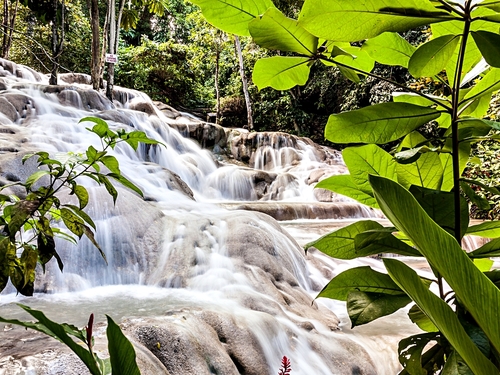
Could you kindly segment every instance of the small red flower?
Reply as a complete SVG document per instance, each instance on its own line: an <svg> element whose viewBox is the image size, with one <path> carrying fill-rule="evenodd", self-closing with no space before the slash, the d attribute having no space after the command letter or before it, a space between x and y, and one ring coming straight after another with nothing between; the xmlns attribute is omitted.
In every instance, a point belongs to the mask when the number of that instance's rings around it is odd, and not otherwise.
<svg viewBox="0 0 500 375"><path fill-rule="evenodd" d="M289 375L292 370L291 367L291 363L289 359L285 356L283 356L281 363L281 367L279 372L278 375Z"/></svg>

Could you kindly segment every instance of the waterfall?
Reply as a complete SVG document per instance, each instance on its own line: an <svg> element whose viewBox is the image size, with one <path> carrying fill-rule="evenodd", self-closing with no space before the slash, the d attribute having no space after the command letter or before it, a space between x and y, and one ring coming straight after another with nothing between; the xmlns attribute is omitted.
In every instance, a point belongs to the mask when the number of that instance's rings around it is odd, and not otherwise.
<svg viewBox="0 0 500 375"><path fill-rule="evenodd" d="M239 129L220 134L226 141L214 146L214 153L200 147L198 141L184 137L178 129L205 125L192 117L173 112L169 117L140 92L115 87L115 100L111 102L90 88L85 75L61 75L59 86L47 86L48 78L22 66L0 59L0 121L0 183L26 178L36 167L32 162L22 167L20 160L28 151L43 150L53 154L84 151L91 145L100 148L99 138L85 129L90 123L79 123L80 118L95 116L105 119L112 129L141 130L166 146L140 146L137 152L121 144L111 152L119 161L122 173L141 188L146 200L120 186L116 206L105 190L86 181L91 197L89 212L97 224L96 238L106 254L108 265L85 238L76 246L59 240L56 245L66 266L62 274L51 261L45 274L38 272L35 297L16 296L10 287L0 295L0 315L4 317L24 317L13 303L20 302L45 311L50 318L83 326L90 313L108 314L121 321L123 329L135 344L143 374L276 374L283 354L291 359L293 374L315 375L374 374L386 375L397 373L396 343L399 337L412 330L410 326L394 327L390 317L382 319L381 331L371 328L351 331L345 327L342 304L313 299L326 282L345 265L318 254L306 255L297 242L284 228L299 220L319 226L326 217L342 220L381 215L328 192L314 191L314 183L329 175L346 171L338 153L301 138L275 133L252 133ZM33 338L18 328L6 327L0 334L0 368L6 368L8 373L50 374L56 367L66 374L82 374L81 365L61 347L43 340L26 352L22 345ZM282 225L270 216L286 221Z"/></svg>

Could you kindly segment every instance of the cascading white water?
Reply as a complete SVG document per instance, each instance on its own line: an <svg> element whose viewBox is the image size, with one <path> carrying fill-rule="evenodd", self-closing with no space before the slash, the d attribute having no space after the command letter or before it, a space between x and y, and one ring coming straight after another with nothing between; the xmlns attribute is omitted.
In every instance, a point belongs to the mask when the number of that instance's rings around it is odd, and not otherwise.
<svg viewBox="0 0 500 375"><path fill-rule="evenodd" d="M98 241L106 252L108 266L88 241L82 240L77 249L67 243L58 242L58 248L65 262L65 271L60 273L53 264L47 275L40 275L36 290L53 294L38 293L34 298L24 298L5 292L0 296L0 315L6 317L17 315L13 302L21 302L43 310L54 319L83 325L90 312L105 313L128 320L130 334L160 360L166 355L155 349L166 329L169 338L178 336L199 350L192 357L165 360L174 374L276 374L283 354L292 359L293 374L377 374L384 375L396 373L398 367L394 352L398 334L387 327L383 341L338 329L338 321L328 308L338 309L338 305L312 301L313 297L329 279L319 269L336 267L333 262L311 263L294 240L277 223L266 215L244 211L229 211L214 203L257 200L255 169L216 162L210 153L182 136L168 124L195 121L185 117L170 120L157 110L152 117L132 109L141 103L151 104L149 99L134 91L121 91L122 102L112 103L100 98L98 111L90 111L88 86L73 83L56 91L46 89L46 79L17 66L18 78L6 69L3 80L7 88L0 96L20 99L22 111L4 114L1 122L0 145L5 155L16 157L10 150L18 148L21 153L30 150L44 150L51 153L84 151L90 144L99 149L99 139L84 129L91 123L78 123L81 118L94 114L107 120L110 126L140 129L167 146L141 146L137 153L120 144L113 152L119 161L122 172L143 190L148 202L121 188L116 208L104 190L88 184L93 203L89 213L96 219ZM293 142L281 135L257 136L253 161L254 168L265 171L272 182L262 199L278 204L277 200L316 203L310 174L319 168L328 171L342 169L341 160L320 160L317 149L301 140ZM26 357L20 365L26 373L45 374L40 357ZM8 351L0 345L0 366L17 367L15 352ZM0 341L15 340L15 334L0 332ZM183 187L182 180L192 191Z"/></svg>

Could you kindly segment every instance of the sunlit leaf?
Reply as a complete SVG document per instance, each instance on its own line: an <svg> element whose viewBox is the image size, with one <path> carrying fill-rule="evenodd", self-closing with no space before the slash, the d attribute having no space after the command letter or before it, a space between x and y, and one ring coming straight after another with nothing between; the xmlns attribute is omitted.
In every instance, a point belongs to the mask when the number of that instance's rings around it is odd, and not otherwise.
<svg viewBox="0 0 500 375"><path fill-rule="evenodd" d="M300 53L306 55L312 55L317 51L318 38L314 36L301 27L296 20L289 18L284 15L276 8L271 8L266 11L262 17L254 19L249 25L250 32L255 43L262 47L272 50L288 51Z"/></svg>
<svg viewBox="0 0 500 375"><path fill-rule="evenodd" d="M311 33L319 37L329 40L353 42L374 37L386 31L393 32L405 31L420 26L449 19L450 15L435 8L429 3L413 0L376 0L368 2L364 1L340 0L332 2L324 1L305 0L299 18L299 23Z"/></svg>
<svg viewBox="0 0 500 375"><path fill-rule="evenodd" d="M397 33L385 32L374 38L368 39L362 46L362 50L366 51L374 60L384 65L408 67L409 60L416 48Z"/></svg>
<svg viewBox="0 0 500 375"><path fill-rule="evenodd" d="M308 63L310 59L306 57L294 57L274 56L274 57L259 59L255 64L252 77L253 81L258 88L260 90L266 87L271 87L277 90L287 90L297 85L304 85L307 81L309 76L310 70Z"/></svg>
<svg viewBox="0 0 500 375"><path fill-rule="evenodd" d="M460 35L444 35L423 44L414 52L409 61L408 68L410 73L415 77L428 77L436 75L444 69L457 47L460 40Z"/></svg>
<svg viewBox="0 0 500 375"><path fill-rule="evenodd" d="M399 139L424 124L439 117L440 113L435 109L404 103L396 103L392 102L377 104L357 110L331 115L325 129L325 138L335 143L371 143L384 144Z"/></svg>
<svg viewBox="0 0 500 375"><path fill-rule="evenodd" d="M315 187L320 188L326 189L334 192L338 194L344 195L373 208L378 208L378 204L373 196L365 192L358 186L354 183L350 175L335 175L318 182Z"/></svg>

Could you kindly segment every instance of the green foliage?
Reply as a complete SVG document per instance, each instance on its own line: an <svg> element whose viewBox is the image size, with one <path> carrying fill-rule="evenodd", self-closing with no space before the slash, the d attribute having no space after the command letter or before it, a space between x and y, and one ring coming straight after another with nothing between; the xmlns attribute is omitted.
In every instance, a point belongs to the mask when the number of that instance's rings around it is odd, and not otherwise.
<svg viewBox="0 0 500 375"><path fill-rule="evenodd" d="M17 325L38 331L56 339L64 344L74 352L84 363L92 375L106 375L110 374L129 375L140 375L140 371L136 363L136 356L135 351L131 343L123 334L119 326L115 323L111 317L107 316L107 320L108 324L106 334L109 343L108 350L111 358L101 359L93 350L94 341L93 332L93 325L94 317L91 313L87 327L80 329L74 326L65 323L61 324L55 322L47 318L42 312L21 304L17 305L38 321L30 322L0 318L0 322Z"/></svg>
<svg viewBox="0 0 500 375"><path fill-rule="evenodd" d="M461 177L473 146L478 141L494 143L499 136L488 134L491 129L500 129L500 123L482 118L488 111L490 95L500 88L498 51L500 10L495 2L475 2L467 0L462 5L446 0L423 1L345 0L332 2L305 0L297 20L288 19L271 5L257 14L234 7L218 7L218 20L210 21L229 32L227 25L237 21L240 32L249 32L256 43L264 47L288 52L275 58L256 61L253 78L259 88L270 86L280 91L304 83L318 61L329 67L336 67L349 81L360 82L365 76L392 84L400 89L393 101L330 116L325 131L325 138L336 143L355 145L344 150L344 159L351 175L333 176L318 183L317 187L326 188L382 210L394 226L386 227L371 221L361 221L326 235L305 247L313 246L331 256L346 259L377 254L392 253L423 257L430 263L439 292L435 294L429 290L429 281L420 278L414 270L395 259L383 259L388 274L381 274L368 268L356 268L340 274L330 281L318 296L345 300L353 326L363 324L393 312L413 301L409 316L418 326L429 332L403 340L400 344L400 360L404 368L401 374L499 374L500 330L496 316L500 306L497 271L489 272L492 262L484 258L499 255L500 226L496 221L469 227L469 208L461 192L470 200L484 206L488 205L477 191L483 189L492 194L500 194L499 190L481 181ZM370 59L391 66L399 66L424 82L437 82L441 88L432 94L420 91L416 85L407 86L374 73ZM395 33L431 24L431 37L415 49ZM466 232L494 239L477 250L467 253L459 245ZM472 70L483 57L490 66ZM242 12L254 17L244 28ZM430 121L437 127L431 132L422 130ZM392 152L386 152L377 145L391 144ZM219 4L218 0L204 0L204 6ZM445 291L445 281L451 290Z"/></svg>
<svg viewBox="0 0 500 375"><path fill-rule="evenodd" d="M102 152L90 146L85 153L71 153L53 156L43 151L26 155L23 159L23 163L30 158L36 158L39 169L23 182L17 182L0 187L0 191L12 186L21 186L27 194L22 198L14 195L0 195L0 265L0 291L4 289L9 279L20 294L29 296L34 293L35 269L38 262L45 271L45 264L55 257L62 272L63 264L56 250L55 238L58 237L75 242L84 235L95 245L105 260L104 253L95 239L94 234L96 227L89 215L84 211L89 201L89 195L85 187L78 182L85 176L103 185L116 202L117 191L109 180L115 180L142 196L141 190L133 183L121 174L117 159L107 153L119 143L125 142L135 150L139 143L158 144L159 142L149 138L141 131L126 132L122 129L115 132L109 128L107 123L101 119L93 117L86 117L80 121L94 123L93 128L86 128L97 135L101 140L103 147ZM59 197L62 192L74 196L79 204L63 203ZM54 226L54 222L62 222L68 231L64 231L58 226Z"/></svg>

